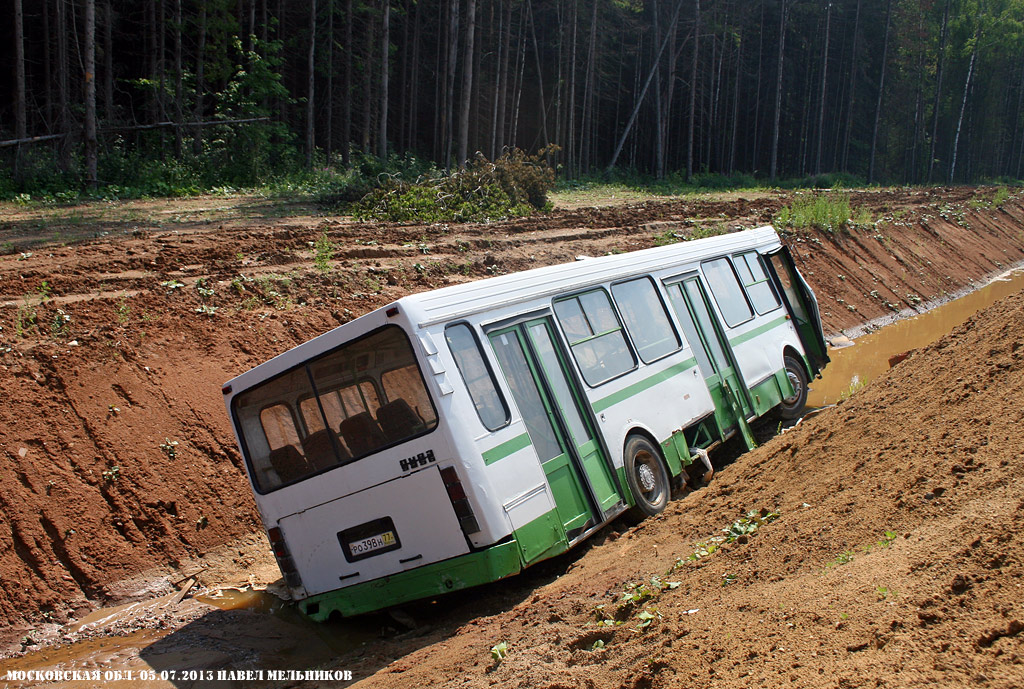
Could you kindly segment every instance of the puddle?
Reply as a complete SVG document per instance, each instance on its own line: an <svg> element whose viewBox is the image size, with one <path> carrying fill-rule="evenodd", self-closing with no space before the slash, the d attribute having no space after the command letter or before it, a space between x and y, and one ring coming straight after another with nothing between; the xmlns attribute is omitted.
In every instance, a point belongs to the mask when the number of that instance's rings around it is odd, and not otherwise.
<svg viewBox="0 0 1024 689"><path fill-rule="evenodd" d="M222 589L208 594L196 595L195 600L217 608L221 610L249 610L263 613L280 614L291 610L291 604L264 590L256 589L248 589L244 590L231 588L233 589Z"/></svg>
<svg viewBox="0 0 1024 689"><path fill-rule="evenodd" d="M812 382L807 407L818 407L835 403L888 370L890 358L930 344L960 325L977 312L1024 288L1024 271L1018 270L1003 275L984 287L912 318L897 321L876 332L859 337L849 346L829 349L830 362L823 372L823 378Z"/></svg>
<svg viewBox="0 0 1024 689"><path fill-rule="evenodd" d="M66 645L41 648L18 658L0 660L0 686L61 688L66 687L101 686L135 688L280 686L280 682L270 682L270 671L298 671L322 668L380 635L380 625L364 618L324 624L308 621L289 603L264 590L227 588L212 590L178 602L176 593L135 603L101 609L64 628L64 635L77 640ZM233 672L259 671L247 681L237 682L228 673Z"/></svg>

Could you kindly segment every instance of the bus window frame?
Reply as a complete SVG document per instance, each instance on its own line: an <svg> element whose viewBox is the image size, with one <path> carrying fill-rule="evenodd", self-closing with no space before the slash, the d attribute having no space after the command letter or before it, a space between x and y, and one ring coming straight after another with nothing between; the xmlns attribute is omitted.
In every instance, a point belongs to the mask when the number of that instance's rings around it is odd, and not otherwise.
<svg viewBox="0 0 1024 689"><path fill-rule="evenodd" d="M699 273L708 293L709 293L720 318L723 327L730 330L750 322L759 316L751 304L745 289L728 254L701 260ZM707 276L705 270L705 265L722 260L724 260L734 278L750 314L747 318L732 324L725 316L725 312L722 308L719 297Z"/></svg>
<svg viewBox="0 0 1024 689"><path fill-rule="evenodd" d="M650 365L679 352L687 347L686 339L681 335L673 318L669 311L665 302L665 296L659 286L658 282L653 275L646 273L622 279L610 284L609 291L614 308L618 313L619 318L636 355L637 359L645 365ZM628 326L622 319L621 309L614 293L614 288L618 285L646 279L652 287L657 297L669 327L676 340L676 347L668 352L648 361L643 358Z"/></svg>
<svg viewBox="0 0 1024 689"><path fill-rule="evenodd" d="M390 448L425 436L437 430L441 425L436 403L424 376L422 364L418 357L410 336L406 330L397 324L388 323L338 345L266 379L251 387L239 391L231 400L231 415L234 428L243 450L243 457L255 491L262 496L303 482L337 468L350 465L368 457L378 454ZM314 396L318 395L317 388L307 367L345 347L349 346L378 334L389 329L397 329L404 338L420 375L420 379L435 416L435 422L432 427L426 426L423 432L396 442L386 444L369 453L353 456L348 460L306 475L290 482L283 482L271 488L265 488L257 478L257 468L238 412L239 401L248 392L257 387L262 387L299 369L304 369ZM282 402L274 401L259 408L256 419L259 423L259 416L265 408ZM265 432L260 421L260 429L265 439ZM294 408L289 408L294 418Z"/></svg>
<svg viewBox="0 0 1024 689"><path fill-rule="evenodd" d="M297 399L296 406L300 418L307 436L311 434L304 415L302 412L302 404L310 399L315 400L322 395L318 390L314 390L311 394ZM378 403L382 398L381 390L373 379L368 377L364 377L359 379L352 385L345 386L328 390L325 394L330 394L339 390L360 385L365 382L369 383L373 389L377 397ZM316 406L320 407L321 402ZM382 403L378 408L383 405ZM369 411L368 409L363 411Z"/></svg>
<svg viewBox="0 0 1024 689"><path fill-rule="evenodd" d="M388 373L406 368L408 366L399 366L382 370L380 374L380 388L379 393L384 392L383 397L378 393L378 401L384 398L385 402L380 406L382 407L393 401L387 394L383 380L384 376ZM421 382L424 383L423 388L427 395L427 399L434 413L433 425L435 429L440 423L440 418L433 400L427 391L426 382L423 376L422 368L419 366L419 362L414 360L417 369L420 374ZM421 421L423 421L424 425L429 426L428 422L424 421L421 416ZM376 419L376 412L372 416ZM409 439L406 439L399 442L404 442ZM420 436L410 436L410 438Z"/></svg>
<svg viewBox="0 0 1024 689"><path fill-rule="evenodd" d="M774 284L765 266L764 256L755 249L751 248L729 255L733 265L734 271L752 309L757 316L764 316L782 308L782 302ZM751 254L755 255L762 272L765 276L763 280L756 280L748 285L744 281L737 270L735 264L737 260L747 261L746 256ZM767 283L770 291L776 302L775 306L762 312L758 310L748 288L761 283Z"/></svg>
<svg viewBox="0 0 1024 689"><path fill-rule="evenodd" d="M610 291L603 285L593 285L553 298L550 303L550 311L552 318L582 381L589 389L595 389L639 369L640 359L635 351L631 340ZM602 292L608 301L613 315L619 326L618 331L621 332L626 351L632 360L631 367L613 376L594 383L589 381L576 355L573 341L566 332L559 316L555 308L555 304L573 299L592 292ZM616 331L608 330L574 342L580 344ZM582 302L578 303L585 319L589 320L582 308Z"/></svg>
<svg viewBox="0 0 1024 689"><path fill-rule="evenodd" d="M256 417L260 424L260 429L264 436L264 440L266 440L267 446L272 451L279 448L272 448L266 434L266 428L263 423L262 416L266 410L276 406L283 406L287 409L299 442L301 445L302 437L301 432L306 429L306 436L309 430L305 428L304 419L302 425L300 425L300 420L296 415L296 409L286 402L282 401L267 402L267 404L260 408Z"/></svg>
<svg viewBox="0 0 1024 689"><path fill-rule="evenodd" d="M495 374L494 368L482 344L472 323L464 319L444 324L445 343L458 371L459 375L482 426L490 432L493 433L509 426L512 422L512 413L499 379ZM466 377L459 364L458 360L447 338L447 329L457 326L463 326L467 328L486 369L487 373L504 413L504 423L494 428L490 428L481 415L467 381Z"/></svg>

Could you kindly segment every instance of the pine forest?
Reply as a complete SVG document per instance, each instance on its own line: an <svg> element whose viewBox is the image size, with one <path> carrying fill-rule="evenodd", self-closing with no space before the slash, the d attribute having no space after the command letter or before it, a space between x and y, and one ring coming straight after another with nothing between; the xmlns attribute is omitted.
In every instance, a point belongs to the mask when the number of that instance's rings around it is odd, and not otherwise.
<svg viewBox="0 0 1024 689"><path fill-rule="evenodd" d="M454 170L482 156L490 161L515 148L542 157L566 180L608 174L700 180L786 180L845 176L861 184L951 184L1022 178L1024 152L1024 0L4 0L3 87L9 94L0 107L0 197L47 187L131 186L152 178L155 191L178 193L224 184L253 185L283 175L372 164Z"/></svg>

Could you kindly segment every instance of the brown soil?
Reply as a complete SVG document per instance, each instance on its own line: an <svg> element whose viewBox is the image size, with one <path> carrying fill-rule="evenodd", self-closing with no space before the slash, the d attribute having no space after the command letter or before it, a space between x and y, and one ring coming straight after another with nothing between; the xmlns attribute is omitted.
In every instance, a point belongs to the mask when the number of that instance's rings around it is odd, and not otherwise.
<svg viewBox="0 0 1024 689"><path fill-rule="evenodd" d="M630 531L608 530L581 550L507 582L412 610L429 624L328 661L380 685L453 684L515 686L840 686L924 684L1018 686L1023 682L1020 592L1023 550L1013 528L1024 503L1024 487L1013 480L1021 461L1024 297L1009 299L925 351L918 352L869 388L735 461L709 487L674 502L666 514ZM218 390L220 383L283 350L404 294L488 275L654 244L657 237L699 226L749 227L767 222L791 196L775 192L752 198L702 199L556 211L544 217L484 225L370 225L329 218L178 223L171 229L144 223L77 246L37 246L0 258L0 570L0 612L9 640L35 635L101 605L172 591L169 582L199 570L200 585L272 576L258 520ZM993 190L953 189L853 192L852 203L878 220L871 229L785 236L818 297L830 333L942 297L1024 258L1024 205L1016 197L997 209L986 204ZM694 562L686 557L750 510L775 510L780 518ZM681 584L629 611L620 603L624 589L655 575ZM228 629L251 624L227 613L213 618L196 605L166 624ZM313 242L324 233L335 247L329 271L316 269ZM489 649L502 640L512 649L505 661L493 663ZM24 222L0 228L0 239L26 236ZM597 627L597 605L625 623ZM638 631L640 608L657 609L652 624Z"/></svg>

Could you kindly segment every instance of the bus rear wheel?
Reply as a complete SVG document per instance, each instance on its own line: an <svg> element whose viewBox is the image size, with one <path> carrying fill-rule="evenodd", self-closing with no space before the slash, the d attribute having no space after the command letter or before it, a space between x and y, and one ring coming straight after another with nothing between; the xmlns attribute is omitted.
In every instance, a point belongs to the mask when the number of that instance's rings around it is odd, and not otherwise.
<svg viewBox="0 0 1024 689"><path fill-rule="evenodd" d="M801 362L791 354L785 354L784 359L785 372L794 391L792 395L783 399L779 407L779 416L786 421L798 418L803 412L807 399L809 382L807 374Z"/></svg>
<svg viewBox="0 0 1024 689"><path fill-rule="evenodd" d="M670 485L668 473L661 459L658 449L646 438L633 435L626 443L624 457L624 466L626 481L635 501L635 505L629 512L630 519L637 522L641 521L647 517L661 513L667 505L670 495Z"/></svg>

